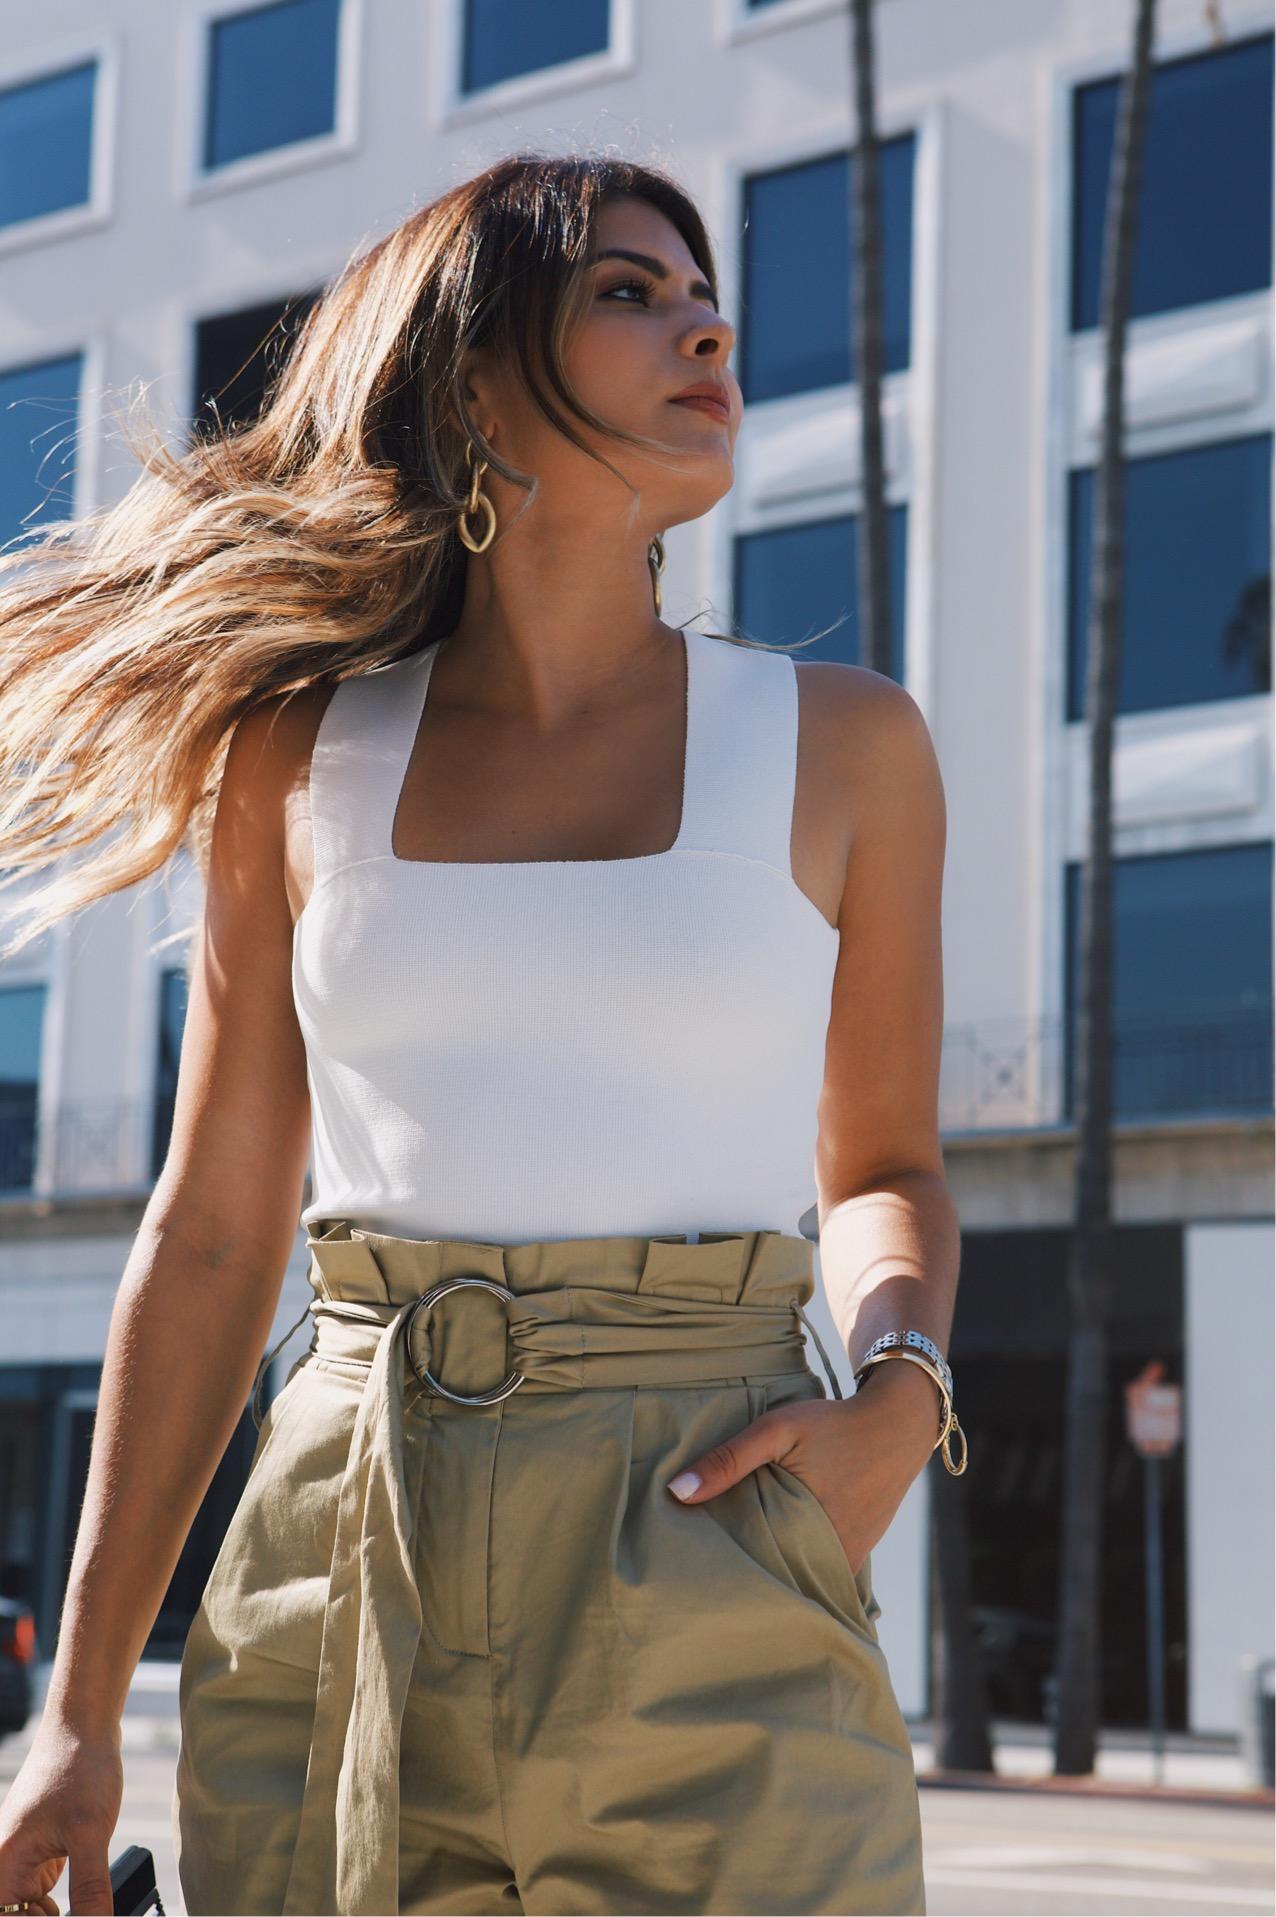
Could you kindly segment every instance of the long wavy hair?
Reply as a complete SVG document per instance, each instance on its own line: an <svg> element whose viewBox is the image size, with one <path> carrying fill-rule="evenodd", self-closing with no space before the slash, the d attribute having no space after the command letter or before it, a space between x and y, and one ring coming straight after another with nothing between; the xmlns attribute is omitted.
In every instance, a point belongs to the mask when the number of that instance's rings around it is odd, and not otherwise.
<svg viewBox="0 0 1276 1917"><path fill-rule="evenodd" d="M573 419L612 439L675 455L679 448L611 426L582 404L564 371L563 344L588 295L587 258L601 202L625 194L647 199L675 225L717 298L718 281L707 229L687 193L662 170L613 158L513 154L433 200L349 262L312 305L255 421L232 429L220 424L173 452L153 427L130 439L143 470L120 502L78 519L36 527L0 554L0 891L21 883L23 913L0 952L7 959L60 918L157 873L179 849L191 853L204 879L225 754L236 724L255 704L400 659L453 629L462 610L467 554L456 529L468 492L465 436L498 473L535 496L537 480L510 467L471 422L460 367L466 348L485 344L521 378L545 417L576 446L616 470L582 440ZM36 890L29 880L50 867L55 876ZM735 629L731 642L761 646Z"/></svg>

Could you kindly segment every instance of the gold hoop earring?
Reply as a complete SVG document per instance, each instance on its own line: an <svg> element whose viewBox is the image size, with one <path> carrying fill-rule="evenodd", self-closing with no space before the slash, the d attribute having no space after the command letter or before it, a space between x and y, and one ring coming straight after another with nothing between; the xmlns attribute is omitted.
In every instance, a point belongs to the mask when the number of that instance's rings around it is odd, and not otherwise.
<svg viewBox="0 0 1276 1917"><path fill-rule="evenodd" d="M474 553L484 553L490 545L496 531L496 515L490 498L480 490L480 481L489 463L482 458L475 468L473 441L466 440L466 461L470 474L470 486L467 504L457 518L458 533L465 546ZM481 508L486 520L486 527L481 537L476 539L466 522Z"/></svg>
<svg viewBox="0 0 1276 1917"><path fill-rule="evenodd" d="M648 561L652 579L654 607L657 617L661 614L662 600L661 576L665 568L665 550L661 539L659 535L653 538L648 549Z"/></svg>

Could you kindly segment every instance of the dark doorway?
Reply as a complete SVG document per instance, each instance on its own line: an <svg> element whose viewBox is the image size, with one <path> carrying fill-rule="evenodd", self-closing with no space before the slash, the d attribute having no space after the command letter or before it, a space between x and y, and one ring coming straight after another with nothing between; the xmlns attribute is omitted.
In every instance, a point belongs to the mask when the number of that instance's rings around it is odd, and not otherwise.
<svg viewBox="0 0 1276 1917"><path fill-rule="evenodd" d="M969 1447L968 1496L974 1599L993 1715L1035 1722L1049 1721L1059 1566L1067 1328L1066 1260L1069 1233L1062 1229L963 1233L962 1265L950 1352ZM1144 1464L1125 1436L1123 1387L1153 1358L1165 1362L1167 1382L1183 1383L1182 1229L1176 1226L1124 1226L1116 1231L1118 1282L1110 1328L1111 1366L1108 1394L1107 1497L1104 1520L1102 1721L1106 1727L1145 1727L1149 1719L1145 1623ZM1168 1728L1186 1729L1186 1543L1183 1450L1160 1464L1162 1551L1165 1579L1166 1707Z"/></svg>
<svg viewBox="0 0 1276 1917"><path fill-rule="evenodd" d="M51 1657L57 1640L74 1543L82 1516L99 1391L99 1365L0 1368L0 1593L32 1604L41 1658ZM243 1492L258 1434L249 1408L245 1406L189 1532L142 1656L169 1659L178 1658L217 1554Z"/></svg>

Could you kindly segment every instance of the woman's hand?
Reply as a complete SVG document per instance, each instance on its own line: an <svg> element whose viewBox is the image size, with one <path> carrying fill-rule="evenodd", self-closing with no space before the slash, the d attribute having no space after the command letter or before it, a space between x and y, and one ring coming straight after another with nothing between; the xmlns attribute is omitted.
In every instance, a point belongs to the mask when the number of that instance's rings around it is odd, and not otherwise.
<svg viewBox="0 0 1276 1917"><path fill-rule="evenodd" d="M667 1487L685 1503L702 1503L735 1484L764 1462L780 1463L806 1484L833 1522L854 1574L858 1575L869 1552L886 1532L908 1489L928 1460L938 1435L940 1406L936 1384L921 1368L903 1359L872 1365L856 1395L839 1401L801 1401L773 1408L690 1463Z"/></svg>
<svg viewBox="0 0 1276 1917"><path fill-rule="evenodd" d="M123 1796L123 1774L120 1732L111 1726L90 1734L45 1712L30 1747L4 1799L0 1815L0 1903L31 1900L33 1908L55 1917L60 1907L50 1893L69 1860L68 1911L109 1915L115 1907L109 1877L109 1844L118 1820Z"/></svg>

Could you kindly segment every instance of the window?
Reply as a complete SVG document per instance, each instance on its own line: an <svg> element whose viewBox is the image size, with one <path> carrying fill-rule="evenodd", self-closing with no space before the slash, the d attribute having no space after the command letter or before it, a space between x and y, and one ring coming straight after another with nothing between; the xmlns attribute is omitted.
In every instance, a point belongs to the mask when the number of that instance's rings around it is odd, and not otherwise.
<svg viewBox="0 0 1276 1917"><path fill-rule="evenodd" d="M851 336L851 252L848 234L853 232L854 211L848 212L852 157L845 151L747 178L744 185L741 273L741 384L748 403L855 381ZM884 368L888 374L909 366L914 140L910 133L881 143L878 151L882 203Z"/></svg>
<svg viewBox="0 0 1276 1917"><path fill-rule="evenodd" d="M1118 711L1134 712L1270 691L1271 685L1271 434L1262 434L1127 461L1125 497L1126 575ZM1068 587L1069 720L1083 719L1090 596L1095 474L1089 468L1070 475Z"/></svg>
<svg viewBox="0 0 1276 1917"><path fill-rule="evenodd" d="M181 1048L189 995L189 981L185 968L168 968L161 974L160 985L158 1051L152 1146L152 1179L160 1175L171 1137Z"/></svg>
<svg viewBox="0 0 1276 1917"><path fill-rule="evenodd" d="M194 391L191 410L196 432L213 424L214 407L223 424L233 427L249 423L257 416L266 395L276 381L297 333L317 295L312 291L288 301L267 303L198 321L195 331Z"/></svg>
<svg viewBox="0 0 1276 1917"><path fill-rule="evenodd" d="M74 508L75 445L82 360L78 354L22 367L0 370L0 546L40 522L70 517Z"/></svg>
<svg viewBox="0 0 1276 1917"><path fill-rule="evenodd" d="M767 642L792 644L841 619L843 624L796 657L832 659L861 664L858 622L858 546L856 517L843 515L743 535L735 541L734 616L747 633ZM892 677L903 684L905 612L907 510L903 505L887 508L892 624Z"/></svg>
<svg viewBox="0 0 1276 1917"><path fill-rule="evenodd" d="M66 70L9 86L0 92L0 226L7 226L87 204L91 193L91 155L97 62L89 61Z"/></svg>
<svg viewBox="0 0 1276 1917"><path fill-rule="evenodd" d="M1123 1119L1270 1111L1273 1062L1272 948L1272 844L1254 843L1119 859L1114 866L1113 1111ZM1078 998L1080 866L1066 867L1066 1111L1073 1111Z"/></svg>
<svg viewBox="0 0 1276 1917"><path fill-rule="evenodd" d="M210 22L203 155L204 169L215 169L256 154L333 134L336 124L338 33L341 0L276 0L271 4L217 18Z"/></svg>
<svg viewBox="0 0 1276 1917"><path fill-rule="evenodd" d="M1135 318L1256 291L1272 284L1273 38L1269 33L1228 47L1154 66L1150 89L1133 270L1131 313ZM1112 78L1078 88L1074 97L1073 144L1072 329L1092 328L1098 324L1103 223L1114 142L1119 80Z"/></svg>
<svg viewBox="0 0 1276 1917"><path fill-rule="evenodd" d="M539 0L531 7L523 0L464 0L461 87L466 94L527 73L555 66L609 48L610 0Z"/></svg>
<svg viewBox="0 0 1276 1917"><path fill-rule="evenodd" d="M46 989L42 983L0 989L0 1191L30 1190L34 1179L42 1031Z"/></svg>

